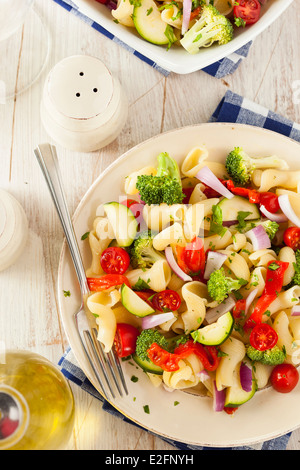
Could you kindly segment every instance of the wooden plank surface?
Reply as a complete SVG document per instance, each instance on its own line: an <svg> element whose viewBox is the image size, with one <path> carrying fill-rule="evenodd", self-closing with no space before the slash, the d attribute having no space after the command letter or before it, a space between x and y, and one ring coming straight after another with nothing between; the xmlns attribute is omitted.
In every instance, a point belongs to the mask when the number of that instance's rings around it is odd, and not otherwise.
<svg viewBox="0 0 300 470"><path fill-rule="evenodd" d="M230 89L293 120L300 122L300 34L300 0L295 0L292 6L253 43L248 57L234 74L218 80L201 71L186 75L171 74L166 78L119 46L95 31L78 19L50 0L37 0L34 7L42 16L52 39L52 48L47 68L38 82L27 92L19 96L16 100L0 106L0 144L1 160L0 187L9 191L20 201L28 216L30 233L27 248L19 262L0 274L0 296L1 300L0 337L9 349L18 348L36 351L56 364L68 345L58 313L56 286L59 257L63 239L62 231L40 171L33 155L33 148L38 144L49 140L40 120L39 109L44 80L50 69L63 58L75 54L88 54L99 57L119 79L126 91L130 104L128 121L117 140L104 149L93 154L81 154L58 147L60 163L70 211L73 212L88 188L103 170L120 155L135 145L161 132L183 126L207 121L226 91ZM158 438L125 423L102 411L98 401L72 385L76 403L76 423L68 448L78 450L120 449L125 450L170 450L175 449ZM299 450L300 431L295 431L289 443L288 449ZM20 73L26 73L26 58L22 57Z"/></svg>

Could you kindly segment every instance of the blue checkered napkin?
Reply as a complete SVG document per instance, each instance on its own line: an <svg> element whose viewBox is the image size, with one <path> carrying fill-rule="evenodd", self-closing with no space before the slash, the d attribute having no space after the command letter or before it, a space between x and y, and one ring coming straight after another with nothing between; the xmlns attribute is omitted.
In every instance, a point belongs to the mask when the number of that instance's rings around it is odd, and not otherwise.
<svg viewBox="0 0 300 470"><path fill-rule="evenodd" d="M71 350L69 348L61 359L60 358L59 365L61 370L65 377L99 400L102 404L102 409L119 419L121 419L125 422L143 429L123 415L107 402L103 398L92 385L80 368ZM179 450L259 450L284 450L286 449L291 433L283 436L266 442L262 442L251 446L236 447L224 449L190 445L159 436L163 440L174 447Z"/></svg>
<svg viewBox="0 0 300 470"><path fill-rule="evenodd" d="M52 0L63 7L68 11L74 14L95 29L133 54L143 61L149 64L153 68L157 70L165 76L168 76L170 72L165 70L153 61L129 46L104 28L92 19L81 13L77 4L76 5L76 0ZM244 58L247 57L252 42L249 42L234 53L230 54L229 56L218 61L202 69L208 74L217 78L221 78L227 75L234 73Z"/></svg>
<svg viewBox="0 0 300 470"><path fill-rule="evenodd" d="M295 140L300 142L300 125L276 113L237 94L236 94L229 90L225 95L217 107L210 120L212 122L228 122L244 124L260 127L277 132Z"/></svg>

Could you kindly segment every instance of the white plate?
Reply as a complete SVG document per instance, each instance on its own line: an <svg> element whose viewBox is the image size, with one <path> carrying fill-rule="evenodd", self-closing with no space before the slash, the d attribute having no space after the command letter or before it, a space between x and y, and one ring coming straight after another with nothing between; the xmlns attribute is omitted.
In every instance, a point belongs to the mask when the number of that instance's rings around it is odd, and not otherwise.
<svg viewBox="0 0 300 470"><path fill-rule="evenodd" d="M153 61L166 70L180 74L187 74L199 70L224 58L235 52L241 47L254 39L277 19L294 0L268 0L267 4L262 7L262 13L261 17L257 23L249 27L243 28L236 28L234 39L226 45L220 46L213 46L202 50L197 55L191 55L181 47L171 47L169 51L164 47L154 45L142 39L136 32L134 28L128 28L114 22L111 14L105 6L98 3L93 0L76 0L75 3L79 7L79 11L102 26L114 36L122 41L135 51L137 51Z"/></svg>
<svg viewBox="0 0 300 470"><path fill-rule="evenodd" d="M161 388L155 389L142 371L126 361L122 363L129 390L129 396L123 399L117 398L110 403L123 414L145 428L168 438L194 445L225 447L245 445L273 438L286 433L300 426L300 383L294 391L288 395L278 393L270 388L259 392L238 410L233 417L224 412L218 413L212 412L212 399L197 397L180 391L168 392ZM280 157L286 159L292 168L296 168L299 161L300 144L273 132L245 125L215 123L187 127L165 133L152 138L128 151L103 172L87 192L74 214L74 224L85 266L89 268L90 258L88 243L80 240L82 235L90 229L98 205L105 202L118 199L123 192L124 177L130 172L138 169L145 165L155 164L157 155L162 151L167 152L180 163L193 146L207 146L211 160L222 162L230 150L237 146L243 147L250 155L265 156L275 153ZM82 369L93 383L92 373L81 349L72 316L80 302L78 284L68 250L64 244L61 256L58 280L59 308L69 343ZM140 379L134 384L130 379L133 374ZM63 290L70 290L71 297L64 297ZM145 404L149 406L150 414L146 414L143 408ZM180 405L174 406L175 401Z"/></svg>

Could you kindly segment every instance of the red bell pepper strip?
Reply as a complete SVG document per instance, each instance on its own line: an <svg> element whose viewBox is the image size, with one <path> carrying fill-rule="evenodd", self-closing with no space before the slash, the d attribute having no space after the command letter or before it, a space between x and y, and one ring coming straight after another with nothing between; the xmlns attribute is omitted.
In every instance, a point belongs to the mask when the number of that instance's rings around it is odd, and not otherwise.
<svg viewBox="0 0 300 470"><path fill-rule="evenodd" d="M193 340L189 340L184 344L179 345L174 351L174 353L169 352L160 347L157 343L153 343L147 351L149 359L156 365L169 372L179 370L179 361L193 354L197 355L205 369L211 371L216 370L219 364L218 350L213 346L204 346L199 343L194 343Z"/></svg>
<svg viewBox="0 0 300 470"><path fill-rule="evenodd" d="M207 370L212 371L216 370L219 364L220 360L218 356L218 349L214 346L205 346L192 340L188 340L185 344L181 344L174 350L174 354L179 354L183 358L188 356L191 354L195 354L199 358L202 363L203 367Z"/></svg>
<svg viewBox="0 0 300 470"><path fill-rule="evenodd" d="M283 285L284 274L290 264L287 262L279 261L270 261L267 266L266 280L265 287L263 293L270 295L274 294L278 295L281 290Z"/></svg>
<svg viewBox="0 0 300 470"><path fill-rule="evenodd" d="M260 194L257 190L241 187L236 187L233 182L232 180L224 180L223 183L227 188L229 190L235 195L241 196L249 199L249 202L254 203L259 203L260 201Z"/></svg>
<svg viewBox="0 0 300 470"><path fill-rule="evenodd" d="M252 328L263 321L262 320L263 315L267 310L270 304L277 298L277 294L270 295L266 294L262 294L262 295L257 302L255 307L251 315L247 321L245 322L244 329L246 330Z"/></svg>
<svg viewBox="0 0 300 470"><path fill-rule="evenodd" d="M198 274L204 274L206 259L203 240L198 237L194 237L192 241L185 246L176 245L175 249L178 266L187 274L191 275Z"/></svg>
<svg viewBox="0 0 300 470"><path fill-rule="evenodd" d="M183 255L183 259L186 266L190 269L192 273L200 273L204 272L206 259L205 255L204 244L202 239L198 237L194 237L192 241L185 246Z"/></svg>
<svg viewBox="0 0 300 470"><path fill-rule="evenodd" d="M129 281L127 277L123 275L113 274L107 274L103 276L98 278L87 278L88 285L90 290L93 292L103 291L112 287L118 286L124 284L125 284L129 287L131 287Z"/></svg>
<svg viewBox="0 0 300 470"><path fill-rule="evenodd" d="M272 213L276 213L280 209L278 201L278 196L271 192L259 192L256 190L251 188L237 187L234 184L232 180L222 180L222 182L227 189L231 191L235 195L241 196L247 198L248 198L249 202L265 206L268 211Z"/></svg>
<svg viewBox="0 0 300 470"><path fill-rule="evenodd" d="M275 261L270 261L267 266L267 270L265 286L262 295L259 299L251 315L244 325L244 329L253 328L257 324L262 322L262 318L271 303L276 299L282 288L283 284L284 274L289 265L289 262Z"/></svg>

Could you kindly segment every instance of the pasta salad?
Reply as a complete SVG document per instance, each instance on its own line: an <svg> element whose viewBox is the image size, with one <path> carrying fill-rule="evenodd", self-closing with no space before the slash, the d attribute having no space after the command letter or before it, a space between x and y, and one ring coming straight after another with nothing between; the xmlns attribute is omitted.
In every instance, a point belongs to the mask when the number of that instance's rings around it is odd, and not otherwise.
<svg viewBox="0 0 300 470"><path fill-rule="evenodd" d="M124 177L124 195L117 201L108 202L98 207L92 228L87 236L93 260L86 274L91 293L87 300L87 307L94 316L98 327L98 338L107 353L114 347L120 358L131 357L147 375L154 386L172 390L187 390L211 397L214 411L232 413L254 396L257 391L271 385L279 392L291 392L300 378L297 369L300 359L300 172L290 170L286 162L276 156L252 157L238 146L226 156L224 163L209 160L209 153L205 148L195 147L185 156L180 166L167 152L159 153L155 166L145 166Z"/></svg>
<svg viewBox="0 0 300 470"><path fill-rule="evenodd" d="M190 54L198 53L203 47L209 47L213 44L223 45L231 41L234 36L235 29L239 27L246 27L255 23L259 20L261 13L261 6L267 0L157 0L95 0L105 4L110 9L114 21L126 27L134 29L142 38L151 43L169 48L174 44L184 48Z"/></svg>

